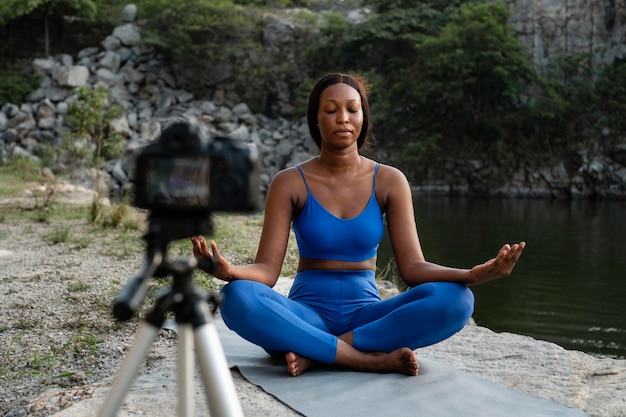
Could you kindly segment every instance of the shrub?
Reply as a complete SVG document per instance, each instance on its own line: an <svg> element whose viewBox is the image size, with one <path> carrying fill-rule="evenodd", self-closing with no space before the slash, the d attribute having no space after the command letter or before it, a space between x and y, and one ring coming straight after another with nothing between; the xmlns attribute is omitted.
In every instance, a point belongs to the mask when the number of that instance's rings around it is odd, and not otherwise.
<svg viewBox="0 0 626 417"><path fill-rule="evenodd" d="M9 103L20 104L26 101L28 95L36 89L40 82L40 77L32 74L20 74L19 72L12 70L0 70L0 106Z"/></svg>
<svg viewBox="0 0 626 417"><path fill-rule="evenodd" d="M123 150L124 140L123 136L111 130L111 122L122 114L123 109L112 102L108 90L102 89L92 89L85 87L81 87L75 90L75 100L71 102L68 108L68 115L67 122L72 130L64 144L67 151L75 158L90 160L96 163L102 158L109 159L119 156ZM95 149L87 145L90 143L95 145Z"/></svg>

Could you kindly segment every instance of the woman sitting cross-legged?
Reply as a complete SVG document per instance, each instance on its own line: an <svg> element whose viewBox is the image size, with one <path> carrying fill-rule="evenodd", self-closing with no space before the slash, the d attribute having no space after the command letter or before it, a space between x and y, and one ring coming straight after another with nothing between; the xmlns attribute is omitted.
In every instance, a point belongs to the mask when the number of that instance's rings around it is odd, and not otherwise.
<svg viewBox="0 0 626 417"><path fill-rule="evenodd" d="M248 265L232 265L221 255L216 243L199 236L192 238L195 257L211 257L216 277L229 283L223 287L224 300L220 308L225 324L247 340L264 348L270 355L284 357L289 375L297 376L316 364L329 364L351 368L358 371L417 375L419 367L415 349L440 342L461 330L473 313L474 298L467 286L509 276L526 243L504 244L494 258L469 269L452 268L425 261L416 228L411 190L405 175L397 169L362 156L360 151L367 148L370 137L370 117L366 81L360 77L341 74L330 74L320 79L310 93L307 116L310 132L320 151L318 156L280 172L273 179L266 196L263 227L255 262ZM377 250L386 224L400 277L411 289L381 301L375 280ZM295 234L300 256L297 273L288 298L271 289L279 277L292 226Z"/></svg>

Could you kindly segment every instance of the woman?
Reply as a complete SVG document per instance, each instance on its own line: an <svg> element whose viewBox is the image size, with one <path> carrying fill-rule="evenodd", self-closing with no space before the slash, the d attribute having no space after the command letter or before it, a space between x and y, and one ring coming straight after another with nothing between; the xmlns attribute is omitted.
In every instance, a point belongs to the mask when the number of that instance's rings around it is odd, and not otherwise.
<svg viewBox="0 0 626 417"><path fill-rule="evenodd" d="M234 267L223 257L214 241L209 246L201 236L192 238L195 256L212 257L215 277L230 282L223 287L224 301L220 310L227 326L248 340L262 347L272 356L284 355L289 375L297 376L312 366L321 363L348 367L360 371L417 375L419 366L414 349L442 341L462 329L473 312L473 294L466 286L509 276L526 243L503 245L495 258L469 269L450 268L427 262L422 252L415 224L411 191L406 177L397 169L363 157L359 151L368 145L370 134L370 118L366 82L362 78L343 74L331 74L320 79L311 91L307 114L310 133L320 149L319 156L278 173L272 181L266 197L264 224L255 263ZM411 289L386 300L380 300L375 282L376 254L383 231L385 218L394 255L401 278ZM291 226L295 233L300 255L298 271L288 298L271 289L277 281L285 255Z"/></svg>

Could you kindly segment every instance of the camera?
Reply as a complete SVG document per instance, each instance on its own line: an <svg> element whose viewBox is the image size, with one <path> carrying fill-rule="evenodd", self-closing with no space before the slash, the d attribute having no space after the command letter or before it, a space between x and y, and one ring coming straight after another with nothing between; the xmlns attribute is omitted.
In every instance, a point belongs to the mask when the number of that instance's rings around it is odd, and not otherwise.
<svg viewBox="0 0 626 417"><path fill-rule="evenodd" d="M165 127L157 141L145 147L136 158L134 203L136 207L158 212L205 213L214 211L233 212L246 212L260 210L259 165L258 151L254 145L232 140L226 137L216 137L210 140L196 124L177 122Z"/></svg>
<svg viewBox="0 0 626 417"><path fill-rule="evenodd" d="M213 225L208 223L211 212L250 212L262 210L259 180L260 163L258 149L253 145L220 136L211 139L198 124L187 122L175 122L164 128L159 138L153 143L143 148L136 158L134 182L134 206L150 211L152 222L171 227L159 227L173 234L172 238L180 238L198 234L211 234Z"/></svg>

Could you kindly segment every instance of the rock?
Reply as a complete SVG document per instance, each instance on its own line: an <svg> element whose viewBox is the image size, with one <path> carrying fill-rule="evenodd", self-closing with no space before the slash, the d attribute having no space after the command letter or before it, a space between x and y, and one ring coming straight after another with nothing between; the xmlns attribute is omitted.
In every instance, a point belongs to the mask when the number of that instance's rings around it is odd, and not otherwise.
<svg viewBox="0 0 626 417"><path fill-rule="evenodd" d="M50 75L55 67L59 65L51 58L38 58L33 60L33 68L36 74L43 76Z"/></svg>
<svg viewBox="0 0 626 417"><path fill-rule="evenodd" d="M129 23L116 27L113 32L113 36L117 37L120 41L122 45L129 46L134 46L138 44L141 38L140 34L136 26L130 23Z"/></svg>
<svg viewBox="0 0 626 417"><path fill-rule="evenodd" d="M78 65L76 66L62 67L56 72L55 78L58 83L59 87L68 87L72 88L85 86L86 82L89 77L89 70L86 66Z"/></svg>
<svg viewBox="0 0 626 417"><path fill-rule="evenodd" d="M8 120L4 112L0 112L0 132L2 132L6 130L8 126Z"/></svg>
<svg viewBox="0 0 626 417"><path fill-rule="evenodd" d="M137 12L137 8L135 4L129 4L124 7L123 11L122 16L123 21L128 23L133 22L136 18Z"/></svg>

